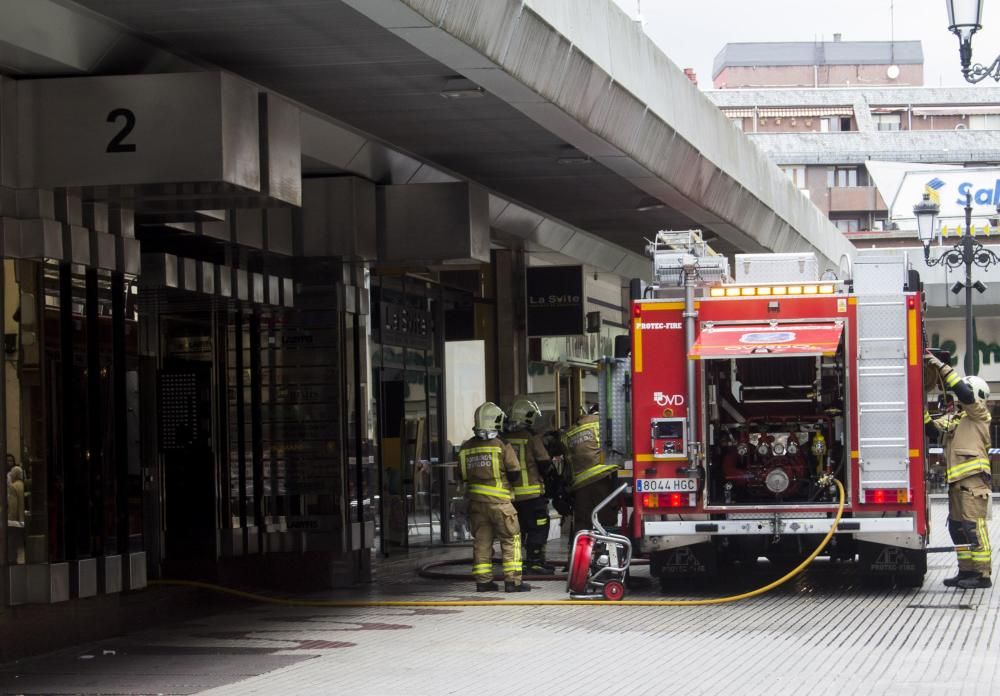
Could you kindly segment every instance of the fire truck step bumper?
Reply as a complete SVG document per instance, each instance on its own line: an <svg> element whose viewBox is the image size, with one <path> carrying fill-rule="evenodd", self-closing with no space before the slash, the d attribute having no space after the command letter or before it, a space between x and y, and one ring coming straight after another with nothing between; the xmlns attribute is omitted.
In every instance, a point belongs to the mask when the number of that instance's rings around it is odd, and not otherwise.
<svg viewBox="0 0 1000 696"><path fill-rule="evenodd" d="M746 519L679 521L644 521L644 538L690 536L784 535L824 534L828 532L833 521L830 517L816 518L799 518L779 519L776 530L774 519ZM915 520L911 517L895 517L891 518L850 518L842 520L838 532L860 534L888 534L911 533L915 531Z"/></svg>

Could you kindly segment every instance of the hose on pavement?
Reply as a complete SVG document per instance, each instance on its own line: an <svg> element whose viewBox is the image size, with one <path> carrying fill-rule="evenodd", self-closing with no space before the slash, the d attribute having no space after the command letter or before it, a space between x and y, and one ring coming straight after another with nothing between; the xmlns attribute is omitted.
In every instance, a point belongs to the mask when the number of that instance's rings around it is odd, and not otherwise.
<svg viewBox="0 0 1000 696"><path fill-rule="evenodd" d="M379 608L384 607L407 608L436 607L492 607L549 606L559 607L576 606L664 606L683 607L727 604L762 595L782 585L802 572L822 552L838 529L843 514L845 502L845 490L840 480L832 479L837 488L839 497L837 511L830 528L814 551L797 566L781 577L763 586L747 592L725 597L685 600L653 599L640 599L612 601L578 600L569 599L555 600L503 599L499 600L471 600L467 599L451 600L319 600L279 598L235 589L201 581L164 579L150 581L150 585L169 585L205 589L261 603L285 606L321 608Z"/></svg>

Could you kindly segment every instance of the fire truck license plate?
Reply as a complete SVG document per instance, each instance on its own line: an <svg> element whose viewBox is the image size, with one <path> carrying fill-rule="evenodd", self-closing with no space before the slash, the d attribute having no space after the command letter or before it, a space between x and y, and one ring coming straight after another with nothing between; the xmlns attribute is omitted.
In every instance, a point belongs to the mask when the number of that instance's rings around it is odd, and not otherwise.
<svg viewBox="0 0 1000 696"><path fill-rule="evenodd" d="M659 479L637 479L635 486L636 492L697 492L698 488L698 479L694 478L663 478Z"/></svg>

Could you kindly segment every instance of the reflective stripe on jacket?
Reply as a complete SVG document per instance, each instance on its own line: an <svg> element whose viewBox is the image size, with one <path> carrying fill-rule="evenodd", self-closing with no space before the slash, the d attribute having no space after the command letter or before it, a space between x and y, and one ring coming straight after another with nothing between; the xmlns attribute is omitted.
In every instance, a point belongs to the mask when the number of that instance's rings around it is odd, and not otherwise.
<svg viewBox="0 0 1000 696"><path fill-rule="evenodd" d="M536 498L542 495L544 488L534 457L530 453L531 433L526 431L519 431L504 437L505 441L513 447L521 467L519 480L514 484L513 491L515 500L519 502Z"/></svg>
<svg viewBox="0 0 1000 696"><path fill-rule="evenodd" d="M977 474L991 474L991 468L987 454L990 443L989 426L991 419L990 413L984 404L976 403L967 405L963 404L961 412L944 416L930 421L941 434L941 443L945 450L946 479L949 484L956 482ZM946 379L958 376L952 372L945 375Z"/></svg>
<svg viewBox="0 0 1000 696"><path fill-rule="evenodd" d="M562 440L570 460L571 467L570 489L574 490L600 479L618 468L615 464L604 464L600 441L600 424L598 415L589 415L581 418L575 426L564 433Z"/></svg>
<svg viewBox="0 0 1000 696"><path fill-rule="evenodd" d="M983 457L963 461L951 466L947 467L946 471L947 483L957 482L976 474L991 474L991 470L990 463L988 458Z"/></svg>
<svg viewBox="0 0 1000 696"><path fill-rule="evenodd" d="M466 495L469 500L498 503L512 500L512 491L506 475L506 469L504 465L504 444L498 440L470 440L463 445L458 454L460 477L466 484Z"/></svg>

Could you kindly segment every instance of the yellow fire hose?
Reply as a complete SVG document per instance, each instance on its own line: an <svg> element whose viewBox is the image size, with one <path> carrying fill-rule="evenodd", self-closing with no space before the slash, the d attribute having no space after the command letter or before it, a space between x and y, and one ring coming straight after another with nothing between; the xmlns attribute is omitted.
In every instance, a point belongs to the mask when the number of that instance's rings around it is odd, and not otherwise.
<svg viewBox="0 0 1000 696"><path fill-rule="evenodd" d="M317 600L276 598L243 591L203 582L186 580L152 580L149 584L183 586L210 590L258 602L284 606L342 608L367 608L390 607L408 608L427 607L442 607L553 606L557 607L572 606L704 606L730 603L758 596L775 589L800 573L818 556L827 545L836 531L842 518L845 502L845 489L839 480L831 479L837 486L839 497L838 508L831 527L815 550L796 567L780 578L759 588L740 594L726 597L689 600L630 600L610 601L588 600L420 600Z"/></svg>

